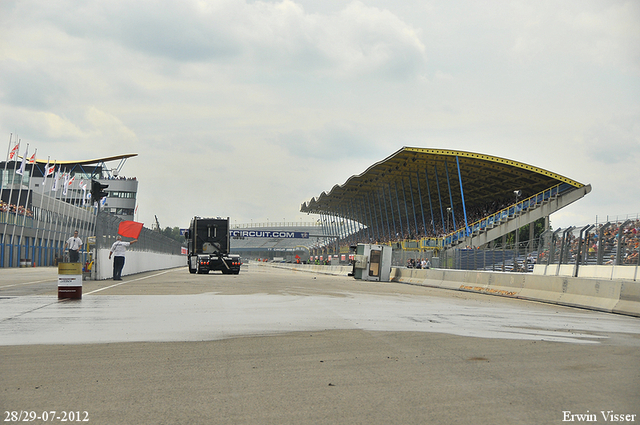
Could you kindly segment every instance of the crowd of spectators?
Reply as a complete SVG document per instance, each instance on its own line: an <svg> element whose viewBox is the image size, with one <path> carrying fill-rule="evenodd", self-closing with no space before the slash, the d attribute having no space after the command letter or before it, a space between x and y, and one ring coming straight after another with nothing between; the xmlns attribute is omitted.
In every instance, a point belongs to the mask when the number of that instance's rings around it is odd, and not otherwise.
<svg viewBox="0 0 640 425"><path fill-rule="evenodd" d="M600 258L602 264L640 264L640 218L627 223L620 234L620 227L625 223L621 222L612 223L602 230L602 242L598 241L604 224L597 225L583 237L582 245L579 244L580 229L576 229L568 234L562 259L562 263L574 263L579 256L582 263L596 264ZM362 229L339 241L341 251L346 250L351 243L385 243L398 244L404 241L414 241L423 238L442 237L455 230L453 226L453 220L449 220L448 228L445 215L445 226L437 225L435 234L432 226L426 230L422 224L422 217L419 213L417 230L415 226L416 220L411 216L409 229L405 218L401 224L396 216L396 223L385 224L380 230L374 226L369 229ZM467 222L470 224L496 213L514 204L506 200L502 202L496 201L474 208L467 209ZM549 248L540 250L539 256L532 261L544 263L548 260ZM456 218L456 228L460 228L464 223L463 212L454 209L453 213ZM554 262L559 261L562 242L561 238L553 242L556 244ZM415 267L422 259L414 261L409 267ZM618 261L617 256L619 243L621 255ZM602 255L598 256L598 249L603 250ZM583 247L579 254L578 250L579 246ZM429 225L431 218L429 213Z"/></svg>
<svg viewBox="0 0 640 425"><path fill-rule="evenodd" d="M137 180L136 177L126 178L128 177L120 176L110 176L106 179L109 180Z"/></svg>
<svg viewBox="0 0 640 425"><path fill-rule="evenodd" d="M464 213L461 207L451 210L444 209L444 221L439 209L433 211L434 222L432 223L430 212L426 211L424 218L426 222L423 222L422 213L417 211L415 217L409 217L409 224L406 217L396 217L394 222L379 224L383 228L378 228L375 224L369 229L362 229L348 236L348 239L341 239L340 244L342 250L355 240L361 243L397 243L425 238L441 238L465 226ZM469 225L500 211L514 202L502 201L495 201L479 206L467 208L467 221ZM447 214L451 215L447 221Z"/></svg>
<svg viewBox="0 0 640 425"><path fill-rule="evenodd" d="M33 214L31 210L22 206L18 206L14 204L10 204L0 200L0 212L5 213L9 213L16 214L22 216L33 217Z"/></svg>
<svg viewBox="0 0 640 425"><path fill-rule="evenodd" d="M407 268L424 269L430 269L431 267L431 263L429 259L428 258L412 259L414 258L407 260Z"/></svg>
<svg viewBox="0 0 640 425"><path fill-rule="evenodd" d="M640 227L640 219L636 219L625 225L620 233L623 222L610 223L606 228L604 223L596 226L584 236L580 245L580 228L568 233L564 244L565 252L561 253L563 242L560 236L554 241L555 247L554 263L559 261L562 253L562 263L575 263L577 257L582 263L597 264L600 258L602 264L611 265L618 264L617 253L620 244L620 257L619 264L635 265L639 263ZM539 261L546 262L549 258L549 249L545 248L540 252ZM602 241L598 240L602 232ZM603 254L598 255L600 248Z"/></svg>

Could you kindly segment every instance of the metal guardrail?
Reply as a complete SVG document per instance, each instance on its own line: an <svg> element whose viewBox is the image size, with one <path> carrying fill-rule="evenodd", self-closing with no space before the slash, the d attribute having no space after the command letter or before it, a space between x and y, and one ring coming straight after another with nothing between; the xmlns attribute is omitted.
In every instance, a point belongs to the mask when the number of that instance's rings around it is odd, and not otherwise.
<svg viewBox="0 0 640 425"><path fill-rule="evenodd" d="M138 238L138 242L128 249L135 251L146 251L176 255L180 255L183 244L159 233L146 228L143 228ZM105 212L100 212L96 226L97 230L102 236L97 238L96 243L98 248L110 249L112 245L116 240L119 225L123 220L113 214ZM132 239L125 238L127 241Z"/></svg>

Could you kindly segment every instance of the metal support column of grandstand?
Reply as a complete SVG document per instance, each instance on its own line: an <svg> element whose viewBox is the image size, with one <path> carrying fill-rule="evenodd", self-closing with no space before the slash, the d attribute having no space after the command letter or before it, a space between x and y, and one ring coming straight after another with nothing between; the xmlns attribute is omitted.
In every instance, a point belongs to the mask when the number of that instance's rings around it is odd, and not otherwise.
<svg viewBox="0 0 640 425"><path fill-rule="evenodd" d="M620 265L618 264L622 264L621 252L623 244L622 237L623 231L626 227L626 226L632 222L631 220L627 220L619 227L617 241L616 257L615 264Z"/></svg>
<svg viewBox="0 0 640 425"><path fill-rule="evenodd" d="M462 204L465 223L465 235L468 236L469 234L469 229L467 217L466 202L465 202L463 186L462 177L460 167L459 158L460 157L456 156L456 162L459 180Z"/></svg>
<svg viewBox="0 0 640 425"><path fill-rule="evenodd" d="M580 230L578 243L577 256L575 263L573 275L574 277L578 276L579 267L583 261L583 241L584 235L588 233L595 225L587 225Z"/></svg>
<svg viewBox="0 0 640 425"><path fill-rule="evenodd" d="M453 224L453 228L454 232L457 231L457 227L455 217L454 204L451 189L450 179L449 176L448 165L446 159L444 161L445 167L445 171L447 182L451 212Z"/></svg>

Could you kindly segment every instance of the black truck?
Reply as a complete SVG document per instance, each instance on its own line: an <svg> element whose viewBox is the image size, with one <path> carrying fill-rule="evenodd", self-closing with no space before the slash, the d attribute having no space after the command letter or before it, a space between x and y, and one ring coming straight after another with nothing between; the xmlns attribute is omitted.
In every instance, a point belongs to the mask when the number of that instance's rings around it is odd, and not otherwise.
<svg viewBox="0 0 640 425"><path fill-rule="evenodd" d="M230 223L229 218L203 218L195 216L191 221L189 228L185 233L185 237L188 245L187 262L190 273L206 274L213 270L219 270L226 274L239 274L241 265L241 259L239 255L234 255L230 254Z"/></svg>

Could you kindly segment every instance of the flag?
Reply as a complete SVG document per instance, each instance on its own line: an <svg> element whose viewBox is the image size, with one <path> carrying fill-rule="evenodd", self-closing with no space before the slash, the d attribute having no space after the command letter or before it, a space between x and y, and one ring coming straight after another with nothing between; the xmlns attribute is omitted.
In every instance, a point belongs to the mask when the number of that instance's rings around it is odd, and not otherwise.
<svg viewBox="0 0 640 425"><path fill-rule="evenodd" d="M124 237L128 237L130 238L137 239L139 236L143 227L143 223L132 221L123 221L119 223L118 234Z"/></svg>
<svg viewBox="0 0 640 425"><path fill-rule="evenodd" d="M79 184L79 185L83 192L83 198L82 196L83 201L82 204L85 205L86 205L87 199L87 190L86 192L87 186L83 179L82 178Z"/></svg>
<svg viewBox="0 0 640 425"><path fill-rule="evenodd" d="M67 196L69 183L69 174L65 173L64 176L63 196Z"/></svg>
<svg viewBox="0 0 640 425"><path fill-rule="evenodd" d="M19 148L19 141L10 152L8 157L7 161L12 160L17 156Z"/></svg>
<svg viewBox="0 0 640 425"><path fill-rule="evenodd" d="M43 193L45 192L47 176L49 175L48 171L49 167L49 161L50 157L48 157L48 159L44 169L43 178L42 189L43 187Z"/></svg>
<svg viewBox="0 0 640 425"><path fill-rule="evenodd" d="M53 165L49 165L49 163L48 162L45 168L45 177L53 174L55 170L55 162Z"/></svg>
<svg viewBox="0 0 640 425"><path fill-rule="evenodd" d="M36 160L35 156L36 158L37 148L33 155L29 158L28 163L29 164L35 164Z"/></svg>
<svg viewBox="0 0 640 425"><path fill-rule="evenodd" d="M59 170L56 172L55 173L53 183L51 190L52 191L57 191L58 187L58 182L60 177L60 173ZM55 165L54 166L55 168Z"/></svg>
<svg viewBox="0 0 640 425"><path fill-rule="evenodd" d="M28 145L27 143L27 148L23 157L22 156L22 161L19 169L17 170L16 171L17 174L22 175L24 174L26 162L26 158L28 154Z"/></svg>

